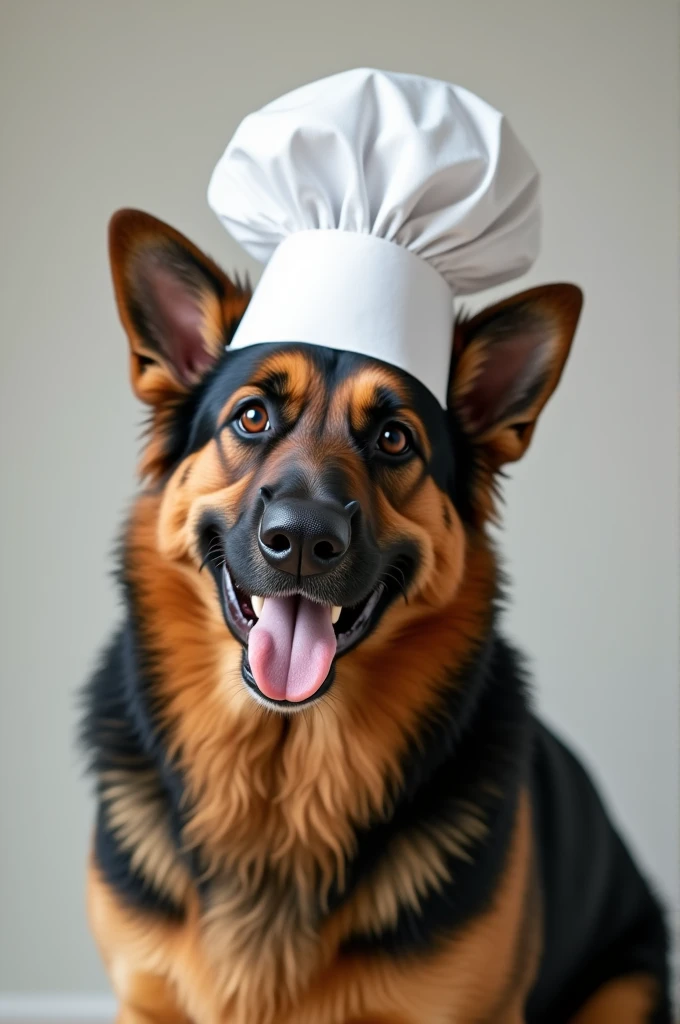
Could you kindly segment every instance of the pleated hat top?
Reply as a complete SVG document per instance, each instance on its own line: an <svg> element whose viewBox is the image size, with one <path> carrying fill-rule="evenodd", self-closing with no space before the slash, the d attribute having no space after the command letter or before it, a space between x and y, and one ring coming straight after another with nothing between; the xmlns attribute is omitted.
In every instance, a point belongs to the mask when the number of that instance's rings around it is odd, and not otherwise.
<svg viewBox="0 0 680 1024"><path fill-rule="evenodd" d="M445 407L451 354L455 297L480 291L519 276L529 268L538 254L540 235L539 174L533 162L502 114L463 87L423 77L357 68L300 87L243 119L213 173L208 190L209 204L230 233L265 269L230 347L279 342L307 343L364 354L404 370L422 382Z"/></svg>

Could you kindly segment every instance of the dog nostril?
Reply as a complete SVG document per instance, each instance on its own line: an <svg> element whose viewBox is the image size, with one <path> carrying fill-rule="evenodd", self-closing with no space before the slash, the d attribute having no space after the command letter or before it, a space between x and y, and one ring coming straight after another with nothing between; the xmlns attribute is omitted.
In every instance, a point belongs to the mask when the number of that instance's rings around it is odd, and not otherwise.
<svg viewBox="0 0 680 1024"><path fill-rule="evenodd" d="M332 544L328 541L319 541L314 547L314 553L316 557L323 561L331 560L335 556L336 552Z"/></svg>
<svg viewBox="0 0 680 1024"><path fill-rule="evenodd" d="M290 543L289 538L279 532L273 536L270 541L268 541L267 546L277 552L281 553L290 549Z"/></svg>

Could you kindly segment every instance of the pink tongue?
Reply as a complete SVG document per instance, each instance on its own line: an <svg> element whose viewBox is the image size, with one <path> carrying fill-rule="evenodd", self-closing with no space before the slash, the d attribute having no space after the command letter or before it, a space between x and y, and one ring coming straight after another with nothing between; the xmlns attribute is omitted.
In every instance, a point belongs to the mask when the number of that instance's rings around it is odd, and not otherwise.
<svg viewBox="0 0 680 1024"><path fill-rule="evenodd" d="M248 647L248 658L253 675L261 692L271 699L299 702L313 695L326 679L336 652L337 642L332 623L330 607L316 604L302 597L266 598L259 620L250 631Z"/></svg>

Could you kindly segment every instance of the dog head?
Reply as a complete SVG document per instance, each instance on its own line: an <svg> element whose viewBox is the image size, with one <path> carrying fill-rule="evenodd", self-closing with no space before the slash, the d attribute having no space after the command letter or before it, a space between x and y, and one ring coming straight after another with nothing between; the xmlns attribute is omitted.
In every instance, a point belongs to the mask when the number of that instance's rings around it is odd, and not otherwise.
<svg viewBox="0 0 680 1024"><path fill-rule="evenodd" d="M249 301L249 290L234 282L179 233L142 212L120 211L110 225L110 252L118 308L129 339L133 391L153 410L141 471L159 500L155 539L159 557L181 569L202 601L219 611L225 628L242 648L242 682L259 702L280 711L293 711L319 700L334 684L337 664L359 652L386 650L402 631L416 626L422 631L451 608L465 575L471 545L493 513L497 471L526 452L538 417L562 374L581 308L581 291L569 284L536 287L455 325L447 411L414 377L367 357L304 344L263 344L229 352L229 342Z"/></svg>

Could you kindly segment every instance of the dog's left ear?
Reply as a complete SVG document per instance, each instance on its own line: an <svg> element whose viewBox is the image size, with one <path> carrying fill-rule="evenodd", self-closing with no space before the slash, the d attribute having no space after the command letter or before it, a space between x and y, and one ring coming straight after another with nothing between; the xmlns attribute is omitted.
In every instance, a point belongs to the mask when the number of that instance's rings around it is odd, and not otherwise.
<svg viewBox="0 0 680 1024"><path fill-rule="evenodd" d="M247 306L250 296L249 289L232 282L215 263L174 228L141 211L124 209L114 215L109 226L109 247L111 267L119 314L128 337L131 385L136 396L150 407L147 438L140 466L141 477L159 480L181 454L171 428L174 411L220 360Z"/></svg>
<svg viewBox="0 0 680 1024"><path fill-rule="evenodd" d="M231 281L217 265L178 231L147 213L124 208L114 215L109 226L109 254L118 310L129 340L131 384L137 397L154 408L161 409L188 394L220 357L248 303L250 292Z"/></svg>
<svg viewBox="0 0 680 1024"><path fill-rule="evenodd" d="M449 393L449 407L456 412L464 429L475 445L483 449L490 469L495 470L505 463L519 459L528 447L539 415L558 383L566 362L581 310L583 298L579 288L570 284L551 284L523 292L484 310L472 318L457 322L454 337L452 376Z"/></svg>

